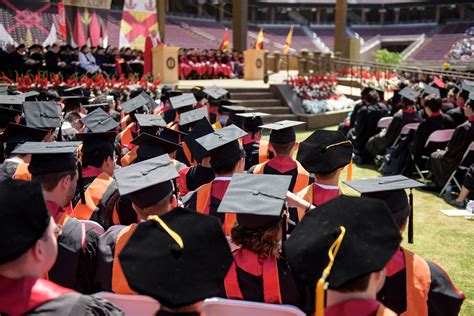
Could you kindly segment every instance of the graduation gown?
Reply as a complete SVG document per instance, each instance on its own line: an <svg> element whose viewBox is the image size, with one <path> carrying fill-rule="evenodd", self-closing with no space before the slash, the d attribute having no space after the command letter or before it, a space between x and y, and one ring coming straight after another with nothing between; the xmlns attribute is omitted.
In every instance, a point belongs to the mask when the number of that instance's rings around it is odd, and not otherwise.
<svg viewBox="0 0 474 316"><path fill-rule="evenodd" d="M388 128L383 130L379 133L371 137L368 141L366 145L366 149L371 155L375 157L376 155L385 154L386 149L392 145L398 137L403 127L407 124L421 121L418 114L415 110L412 111L400 111L395 114Z"/></svg>
<svg viewBox="0 0 474 316"><path fill-rule="evenodd" d="M275 304L287 304L297 306L308 314L314 311L314 292L307 286L302 284L296 280L288 264L282 258L270 258L262 259L256 254L249 250L240 248L233 252L235 261L231 266L227 275L224 281L225 297L232 299L236 299Z"/></svg>
<svg viewBox="0 0 474 316"><path fill-rule="evenodd" d="M17 169L19 162L13 160L7 159L0 166L0 181L5 181L3 180L11 179L15 173Z"/></svg>
<svg viewBox="0 0 474 316"><path fill-rule="evenodd" d="M450 116L454 123L454 127L455 125L456 127L462 124L467 121L467 117L464 114L464 112L462 108L461 107L457 107L455 108L450 110L445 113L449 116Z"/></svg>
<svg viewBox="0 0 474 316"><path fill-rule="evenodd" d="M0 314L13 315L21 315L25 314L32 315L43 315L47 316L60 315L121 315L125 314L121 310L111 303L103 299L87 295L83 295L72 290L65 288L47 280L34 278L11 279L0 277Z"/></svg>
<svg viewBox="0 0 474 316"><path fill-rule="evenodd" d="M375 300L353 299L325 308L324 315L327 316L348 316L352 315L365 316L393 316L398 315L389 309L379 302Z"/></svg>
<svg viewBox="0 0 474 316"><path fill-rule="evenodd" d="M430 169L433 174L434 180L439 187L443 186L453 171L457 169L462 159L465 152L468 148L470 144L474 139L474 128L471 123L474 119L467 121L456 128L454 133L447 146L446 150L432 152L430 162Z"/></svg>
<svg viewBox="0 0 474 316"><path fill-rule="evenodd" d="M195 191L201 186L214 180L215 176L214 171L209 167L205 167L201 165L195 165L197 166L187 167L179 170L179 177L177 181L178 186L180 195L183 196L187 194L191 191Z"/></svg>
<svg viewBox="0 0 474 316"><path fill-rule="evenodd" d="M416 315L421 316L427 315L434 316L441 316L458 315L463 301L465 297L460 291L456 289L446 272L437 264L419 257L403 248L399 248L387 265L387 274L384 286L378 294L378 298L383 304L397 313L406 316Z"/></svg>
<svg viewBox="0 0 474 316"><path fill-rule="evenodd" d="M465 186L470 192L474 193L474 163L472 164L471 164L466 174L463 182L463 186Z"/></svg>
<svg viewBox="0 0 474 316"><path fill-rule="evenodd" d="M324 184L313 183L301 191L297 193L297 195L313 205L318 206L340 196L342 192L339 187L335 186L323 185ZM298 213L299 221L301 221L305 214L306 210L302 209L298 209Z"/></svg>
<svg viewBox="0 0 474 316"><path fill-rule="evenodd" d="M138 294L132 290L131 290L119 263L118 257L121 251L134 232L138 224L133 224L129 226L118 225L110 227L105 233L98 238L97 263L95 276L94 278L96 287L98 291L104 291L122 294Z"/></svg>

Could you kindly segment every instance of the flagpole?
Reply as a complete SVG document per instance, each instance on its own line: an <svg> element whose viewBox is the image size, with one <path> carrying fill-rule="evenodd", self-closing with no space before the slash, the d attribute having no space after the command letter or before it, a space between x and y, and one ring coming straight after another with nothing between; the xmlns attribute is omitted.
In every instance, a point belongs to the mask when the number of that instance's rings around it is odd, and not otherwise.
<svg viewBox="0 0 474 316"><path fill-rule="evenodd" d="M289 52L286 54L287 60L287 80L289 80L290 61Z"/></svg>

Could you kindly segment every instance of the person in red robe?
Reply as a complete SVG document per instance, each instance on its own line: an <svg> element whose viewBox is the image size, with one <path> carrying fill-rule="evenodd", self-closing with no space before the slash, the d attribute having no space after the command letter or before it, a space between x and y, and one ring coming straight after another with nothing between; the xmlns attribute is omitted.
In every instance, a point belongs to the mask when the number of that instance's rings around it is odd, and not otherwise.
<svg viewBox="0 0 474 316"><path fill-rule="evenodd" d="M144 74L150 74L152 71L153 67L153 63L152 48L154 48L161 45L165 44L162 42L158 33L156 30L152 30L149 36L146 38L144 56Z"/></svg>

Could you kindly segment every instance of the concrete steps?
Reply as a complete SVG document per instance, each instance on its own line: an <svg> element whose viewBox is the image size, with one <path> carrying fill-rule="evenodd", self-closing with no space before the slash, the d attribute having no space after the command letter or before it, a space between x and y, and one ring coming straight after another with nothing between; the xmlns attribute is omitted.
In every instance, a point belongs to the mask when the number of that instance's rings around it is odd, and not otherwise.
<svg viewBox="0 0 474 316"><path fill-rule="evenodd" d="M256 100L243 100L231 99L231 101L235 102L239 105L244 106L255 108L266 107L282 107L282 102L278 99L272 98L274 99Z"/></svg>
<svg viewBox="0 0 474 316"><path fill-rule="evenodd" d="M274 95L270 92L234 92L236 93L231 93L231 98L237 100L260 100L273 99Z"/></svg>

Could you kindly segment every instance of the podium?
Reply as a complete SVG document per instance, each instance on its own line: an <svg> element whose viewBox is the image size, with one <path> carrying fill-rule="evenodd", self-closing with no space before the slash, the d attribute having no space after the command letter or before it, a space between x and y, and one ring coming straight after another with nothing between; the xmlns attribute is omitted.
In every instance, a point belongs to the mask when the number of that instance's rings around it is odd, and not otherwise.
<svg viewBox="0 0 474 316"><path fill-rule="evenodd" d="M174 84L179 81L178 66L178 55L179 47L169 46L159 46L152 49L153 59L153 63L152 74L155 79L159 78L162 84Z"/></svg>
<svg viewBox="0 0 474 316"><path fill-rule="evenodd" d="M244 56L244 80L263 80L265 72L265 65L264 50L250 49L252 50L246 50L243 52Z"/></svg>

